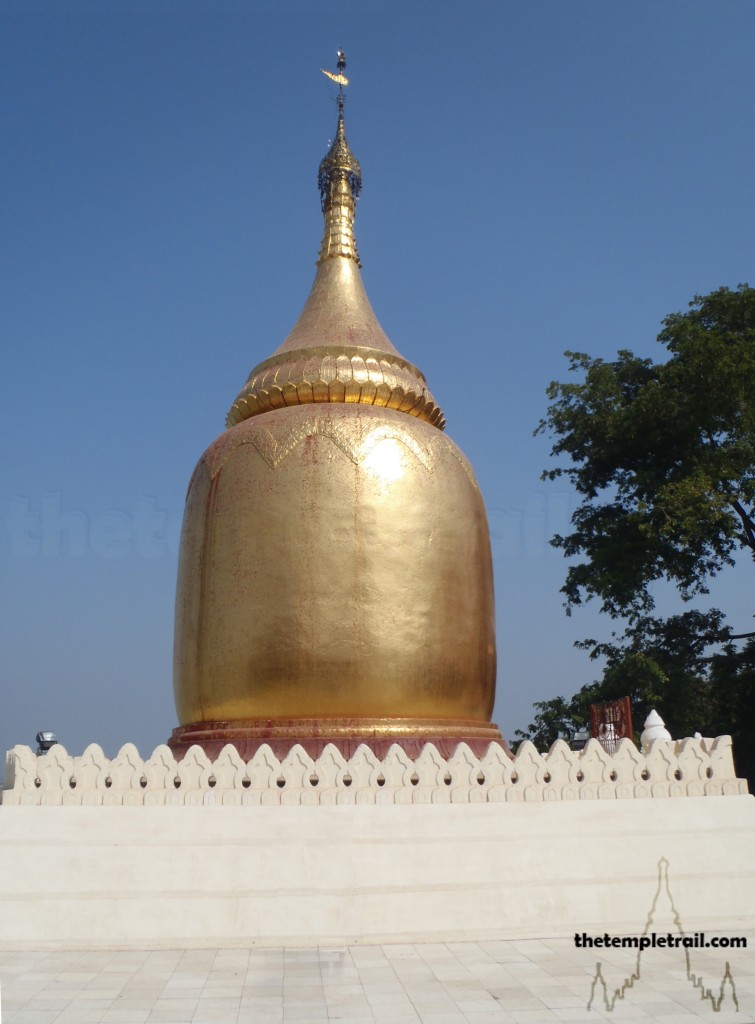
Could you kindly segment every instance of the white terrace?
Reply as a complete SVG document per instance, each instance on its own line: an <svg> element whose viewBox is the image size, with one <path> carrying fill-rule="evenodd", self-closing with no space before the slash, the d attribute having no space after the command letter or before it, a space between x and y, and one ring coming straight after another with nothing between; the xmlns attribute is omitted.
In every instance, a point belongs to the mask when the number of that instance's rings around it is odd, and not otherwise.
<svg viewBox="0 0 755 1024"><path fill-rule="evenodd" d="M394 746L381 761L364 745L347 760L332 745L314 760L295 746L281 762L264 746L247 763L229 745L211 762L197 746L178 764L167 747L158 747L146 760L129 744L110 760L97 745L74 757L57 745L40 757L24 746L9 752L0 821L0 950L253 948L528 939L590 933L642 934L662 871L685 930L738 934L755 930L755 800L735 775L730 738L653 741L645 755L627 740L611 756L594 740L579 754L560 741L545 755L523 742L513 761L496 745L479 758L463 745L447 761L429 744L415 760Z"/></svg>

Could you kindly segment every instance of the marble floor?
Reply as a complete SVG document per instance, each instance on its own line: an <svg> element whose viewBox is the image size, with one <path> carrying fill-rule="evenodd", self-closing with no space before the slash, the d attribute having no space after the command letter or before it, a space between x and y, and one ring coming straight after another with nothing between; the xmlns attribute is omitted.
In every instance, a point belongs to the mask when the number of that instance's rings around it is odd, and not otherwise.
<svg viewBox="0 0 755 1024"><path fill-rule="evenodd" d="M691 979L681 951L649 950L642 955L638 979L616 1000L614 994L638 966L636 954L628 950L583 950L566 939L290 949L205 949L186 951L0 952L1 1024L324 1024L335 1021L350 1024L530 1024L613 1021L625 1024L678 1024L702 1020L724 1024L755 1024L755 933L744 951L690 951Z"/></svg>

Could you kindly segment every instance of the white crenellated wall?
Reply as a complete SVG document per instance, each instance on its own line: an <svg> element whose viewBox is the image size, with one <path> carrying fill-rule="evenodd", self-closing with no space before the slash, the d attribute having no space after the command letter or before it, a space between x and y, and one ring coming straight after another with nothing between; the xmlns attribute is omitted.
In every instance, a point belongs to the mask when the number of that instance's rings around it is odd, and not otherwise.
<svg viewBox="0 0 755 1024"><path fill-rule="evenodd" d="M314 762L297 746L280 762L264 747L247 763L229 746L212 762L196 747L178 764L165 746L144 761L130 744L109 760L96 745L74 758L58 746L40 758L23 746L9 752L0 823L0 949L168 948L290 946L564 936L579 932L641 934L665 863L674 902L686 930L733 935L755 929L755 800L735 777L729 737L654 744L645 757L628 741L611 757L594 741L580 754L557 742L545 756L524 742L512 762L497 746L478 759L463 745L446 761L429 745L413 760L395 746L382 761L362 746L346 761L330 746Z"/></svg>
<svg viewBox="0 0 755 1024"><path fill-rule="evenodd" d="M70 756L60 744L38 757L29 747L17 746L7 753L5 787L2 798L4 805L148 805L363 804L460 803L715 796L747 794L747 782L736 778L729 736L712 739L687 739L673 743L655 741L646 756L629 740L623 740L614 754L608 755L598 741L590 740L582 752L572 751L564 741L556 741L547 754L539 754L531 742L522 742L513 761L494 743L480 759L462 743L449 760L428 743L414 760L395 744L382 761L364 744L347 761L332 743L314 760L297 744L281 762L266 744L247 763L230 744L212 762L197 745L178 763L167 746L160 746L144 761L132 744L125 745L111 761L96 744L90 745L81 756Z"/></svg>

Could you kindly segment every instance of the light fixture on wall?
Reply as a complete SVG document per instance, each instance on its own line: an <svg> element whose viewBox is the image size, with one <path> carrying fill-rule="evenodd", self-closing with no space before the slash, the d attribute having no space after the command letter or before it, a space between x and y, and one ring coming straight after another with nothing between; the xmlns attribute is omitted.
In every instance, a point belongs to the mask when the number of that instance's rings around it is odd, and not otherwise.
<svg viewBox="0 0 755 1024"><path fill-rule="evenodd" d="M41 755L47 753L52 747L58 743L57 738L55 733L51 731L39 731L36 736L37 748L37 755Z"/></svg>

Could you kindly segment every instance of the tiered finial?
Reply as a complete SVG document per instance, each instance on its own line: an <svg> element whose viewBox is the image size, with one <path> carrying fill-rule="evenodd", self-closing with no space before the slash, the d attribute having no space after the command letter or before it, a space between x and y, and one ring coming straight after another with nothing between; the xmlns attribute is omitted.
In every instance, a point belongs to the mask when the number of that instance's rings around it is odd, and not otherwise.
<svg viewBox="0 0 755 1024"><path fill-rule="evenodd" d="M339 85L338 105L339 112L336 136L327 154L319 166L318 183L322 208L325 215L325 229L319 262L339 255L360 263L353 231L355 204L362 187L361 168L346 139L343 111L344 101L344 87L348 85L348 80L344 74L346 59L343 51L339 49L337 62L338 74L321 69L324 74Z"/></svg>

